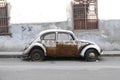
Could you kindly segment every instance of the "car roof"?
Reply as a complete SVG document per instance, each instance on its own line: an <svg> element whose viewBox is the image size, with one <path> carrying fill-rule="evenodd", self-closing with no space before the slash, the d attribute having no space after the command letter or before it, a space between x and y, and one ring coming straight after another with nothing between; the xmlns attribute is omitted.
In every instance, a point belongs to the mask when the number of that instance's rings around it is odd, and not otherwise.
<svg viewBox="0 0 120 80"><path fill-rule="evenodd" d="M49 30L45 30L39 33L39 35L42 35L46 33L53 32L62 32L69 33L73 34L73 32L69 30L57 29L47 29Z"/></svg>

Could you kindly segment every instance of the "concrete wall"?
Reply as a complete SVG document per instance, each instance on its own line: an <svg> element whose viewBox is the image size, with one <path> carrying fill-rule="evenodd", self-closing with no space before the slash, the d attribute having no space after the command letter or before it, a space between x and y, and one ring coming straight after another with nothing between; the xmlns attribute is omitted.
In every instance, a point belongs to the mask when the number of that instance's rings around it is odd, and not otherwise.
<svg viewBox="0 0 120 80"><path fill-rule="evenodd" d="M11 24L10 26L10 30L11 36L0 36L0 51L23 51L24 48L26 44L27 44L36 38L37 35L42 31L47 29L60 28L64 29L68 29L70 27L67 27L67 22L57 22L55 23L48 23L34 24Z"/></svg>
<svg viewBox="0 0 120 80"><path fill-rule="evenodd" d="M0 36L0 51L23 51L24 48L26 44L27 44L32 41L32 40L36 38L37 34L42 31L48 29L59 28L72 30L72 27L69 26L70 23L66 21L65 22L49 23L33 24L11 24L10 27L10 32L13 34L10 36ZM102 48L105 50L120 50L120 32L119 34L120 26L120 20L103 20L99 21L99 30L86 30L88 31L83 30L73 31L79 39L83 39L92 41L96 43Z"/></svg>
<svg viewBox="0 0 120 80"><path fill-rule="evenodd" d="M81 39L84 39L92 41L98 44L102 49L107 50L120 50L120 32L119 34L120 30L119 32L120 28L120 20L100 20L99 23L99 30L94 30L82 31L78 30L80 31L75 31L76 35Z"/></svg>
<svg viewBox="0 0 120 80"><path fill-rule="evenodd" d="M57 28L59 28L73 30L72 20L72 12L71 1L73 0L66 0L64 3L64 0L62 0L60 4L59 4L60 8L60 10L57 6L56 9L54 6L49 8L50 7L46 7L46 8L47 9L43 9L44 5L45 7L46 1L41 0L45 3L39 2L40 0L39 0L33 1L35 0L30 1L31 3L28 4L26 8L26 4L27 2L21 1L19 0L19 2L14 0L7 0L11 3L10 18L11 16L10 22L13 23L24 23L28 21L28 23L33 21L38 22L44 20L46 20L42 22L47 22L48 17L50 19L50 21L55 18L55 21L60 21L66 20L66 16L67 17L67 21L62 22L50 23L31 24L10 24L10 31L12 35L10 36L0 36L0 51L23 51L24 48L26 44L27 44L34 39L37 34L43 30ZM118 12L119 0L115 0L114 3L116 5L112 6L113 2L114 1L110 1L110 4L107 4L108 3L108 0L98 0L98 6L99 20L100 18L99 25L99 30L91 30L85 31L81 30L75 31L74 32L78 38L83 39L89 40L95 42L102 48L105 50L120 50L120 28L120 20L107 20L110 19L118 19L120 18L119 14L120 12ZM57 19L54 14L48 16L48 12L45 12L44 14L44 10L46 11L47 10L55 14L59 17L63 19L60 20L59 18ZM32 2L36 2L34 3L36 4L35 6L31 6ZM58 10L62 12L62 14L56 11L57 10ZM57 3L53 3L55 4L60 2L53 0ZM51 11L51 9L55 9L54 12ZM41 7L40 3L43 4L42 6ZM31 9L30 7L35 7ZM41 14L42 12L44 15L44 16ZM105 20L100 20L102 19L107 19ZM33 12L35 13L31 13L31 11ZM59 15L63 15L62 17ZM52 3L54 2L49 1ZM50 3L47 4L51 5ZM23 6L20 5L23 4ZM33 9L36 8L36 10ZM64 5L62 4L65 3ZM30 10L27 9L29 8ZM34 16L36 15L37 17ZM24 2L24 4L22 3ZM107 5L106 7L106 3ZM24 10L23 8L24 6ZM39 9L39 13L38 11ZM17 11L18 10L20 11ZM19 16L20 15L22 16Z"/></svg>

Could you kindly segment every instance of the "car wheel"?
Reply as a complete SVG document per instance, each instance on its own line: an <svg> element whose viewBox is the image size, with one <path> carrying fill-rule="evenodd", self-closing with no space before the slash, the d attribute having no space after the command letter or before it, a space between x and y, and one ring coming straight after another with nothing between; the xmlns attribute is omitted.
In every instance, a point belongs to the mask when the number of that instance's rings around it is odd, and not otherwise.
<svg viewBox="0 0 120 80"><path fill-rule="evenodd" d="M88 61L94 61L98 60L98 55L97 51L93 49L90 49L86 51L85 56L85 60Z"/></svg>
<svg viewBox="0 0 120 80"><path fill-rule="evenodd" d="M31 60L34 61L40 61L44 60L44 54L42 50L37 49L33 49L30 54Z"/></svg>

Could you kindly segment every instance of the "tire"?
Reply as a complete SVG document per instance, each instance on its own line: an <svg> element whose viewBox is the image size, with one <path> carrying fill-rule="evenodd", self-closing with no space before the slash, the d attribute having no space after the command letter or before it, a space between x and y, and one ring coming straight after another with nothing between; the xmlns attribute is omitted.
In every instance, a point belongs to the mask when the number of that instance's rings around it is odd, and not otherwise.
<svg viewBox="0 0 120 80"><path fill-rule="evenodd" d="M98 60L98 55L97 51L93 49L90 49L86 51L85 56L85 60L88 61L94 61Z"/></svg>
<svg viewBox="0 0 120 80"><path fill-rule="evenodd" d="M32 61L43 61L44 59L44 54L42 50L37 49L33 49L30 54L30 57Z"/></svg>

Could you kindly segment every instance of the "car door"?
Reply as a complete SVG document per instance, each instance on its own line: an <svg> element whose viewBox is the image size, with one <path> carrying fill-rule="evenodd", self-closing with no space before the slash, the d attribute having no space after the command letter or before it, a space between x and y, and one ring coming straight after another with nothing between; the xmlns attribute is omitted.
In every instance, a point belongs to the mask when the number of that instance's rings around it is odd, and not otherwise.
<svg viewBox="0 0 120 80"><path fill-rule="evenodd" d="M57 47L56 51L59 55L60 56L73 56L77 54L77 50L78 50L76 42L73 38L71 34L66 33L62 32L58 32L57 35L56 47Z"/></svg>
<svg viewBox="0 0 120 80"><path fill-rule="evenodd" d="M56 52L56 33L55 32L51 32L49 33L43 34L42 39L42 44L45 46L46 50L48 56L53 56L57 55Z"/></svg>

